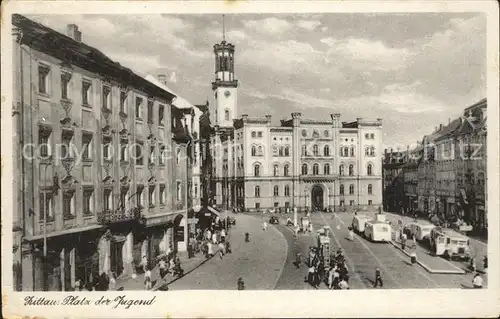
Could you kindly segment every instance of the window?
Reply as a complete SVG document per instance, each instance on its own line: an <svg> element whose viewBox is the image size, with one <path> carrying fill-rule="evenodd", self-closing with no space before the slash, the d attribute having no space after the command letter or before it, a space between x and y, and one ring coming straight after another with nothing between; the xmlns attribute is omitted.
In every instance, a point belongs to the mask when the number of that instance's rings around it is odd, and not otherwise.
<svg viewBox="0 0 500 319"><path fill-rule="evenodd" d="M176 199L178 202L181 201L182 193L182 188L181 184L182 185L180 181L177 181L176 188Z"/></svg>
<svg viewBox="0 0 500 319"><path fill-rule="evenodd" d="M257 198L261 197L260 196L260 188L259 186L255 186L254 191L254 196Z"/></svg>
<svg viewBox="0 0 500 319"><path fill-rule="evenodd" d="M159 106L159 125L163 125L164 117L165 106L161 104Z"/></svg>
<svg viewBox="0 0 500 319"><path fill-rule="evenodd" d="M372 184L368 184L368 194L372 194L373 190L373 188Z"/></svg>
<svg viewBox="0 0 500 319"><path fill-rule="evenodd" d="M88 106L89 106L91 98L91 89L92 85L90 81L83 80L82 83L82 104Z"/></svg>
<svg viewBox="0 0 500 319"><path fill-rule="evenodd" d="M64 159L68 158L72 158L73 156L72 142L73 134L67 133L68 132L63 132L61 138L62 142L61 149L61 158Z"/></svg>
<svg viewBox="0 0 500 319"><path fill-rule="evenodd" d="M354 174L354 166L355 165L351 164L349 166L349 176L353 176Z"/></svg>
<svg viewBox="0 0 500 319"><path fill-rule="evenodd" d="M127 93L125 91L121 91L120 94L120 112L124 114L127 114Z"/></svg>
<svg viewBox="0 0 500 319"><path fill-rule="evenodd" d="M263 156L263 147L262 146L258 146L258 150L257 155L259 156Z"/></svg>
<svg viewBox="0 0 500 319"><path fill-rule="evenodd" d="M370 147L370 156L373 156L371 157L375 156L375 149L372 145L372 147Z"/></svg>
<svg viewBox="0 0 500 319"><path fill-rule="evenodd" d="M354 146L351 146L350 149L350 156L353 157L355 156L355 151Z"/></svg>
<svg viewBox="0 0 500 319"><path fill-rule="evenodd" d="M54 220L53 209L53 204L52 202L53 196L51 192L45 191L47 192L41 192L40 195L40 220L43 221L44 217L49 221L50 221Z"/></svg>
<svg viewBox="0 0 500 319"><path fill-rule="evenodd" d="M136 97L136 106L135 115L137 119L142 119L142 107L143 99L139 97Z"/></svg>
<svg viewBox="0 0 500 319"><path fill-rule="evenodd" d="M279 196L279 188L278 186L274 186L273 191L274 196Z"/></svg>
<svg viewBox="0 0 500 319"><path fill-rule="evenodd" d="M260 130L258 133L258 137L260 138L264 135L263 134Z"/></svg>
<svg viewBox="0 0 500 319"><path fill-rule="evenodd" d="M371 176L372 174L372 164L368 164L367 167L367 175Z"/></svg>
<svg viewBox="0 0 500 319"><path fill-rule="evenodd" d="M256 132L254 131L251 132L251 137L254 138L256 137Z"/></svg>
<svg viewBox="0 0 500 319"><path fill-rule="evenodd" d="M290 157L290 150L289 146L285 146L284 152L284 156L288 157L289 155Z"/></svg>
<svg viewBox="0 0 500 319"><path fill-rule="evenodd" d="M375 138L373 133L371 134L370 135L370 139L374 139Z"/></svg>
<svg viewBox="0 0 500 319"><path fill-rule="evenodd" d="M148 197L149 207L154 207L155 203L155 186L149 186L148 191Z"/></svg>
<svg viewBox="0 0 500 319"><path fill-rule="evenodd" d="M290 165L286 164L284 166L284 176L289 176L289 166Z"/></svg>
<svg viewBox="0 0 500 319"><path fill-rule="evenodd" d="M344 200L340 200L340 201L339 205L342 207L345 206L345 201Z"/></svg>
<svg viewBox="0 0 500 319"><path fill-rule="evenodd" d="M103 154L103 160L111 160L112 154L112 147L111 142L113 141L109 138L104 138L103 141L103 145L102 149L103 151L102 156Z"/></svg>
<svg viewBox="0 0 500 319"><path fill-rule="evenodd" d="M313 166L313 175L318 175L319 173L319 166L316 162Z"/></svg>
<svg viewBox="0 0 500 319"><path fill-rule="evenodd" d="M327 137L329 137L329 131L327 130L324 131L324 136Z"/></svg>
<svg viewBox="0 0 500 319"><path fill-rule="evenodd" d="M260 165L258 164L257 163L254 167L254 175L255 177L259 177L260 175Z"/></svg>
<svg viewBox="0 0 500 319"><path fill-rule="evenodd" d="M318 156L319 154L319 149L318 145L314 145L313 148L313 154L314 156Z"/></svg>
<svg viewBox="0 0 500 319"><path fill-rule="evenodd" d="M108 86L103 86L102 105L104 109L111 110L111 88Z"/></svg>
<svg viewBox="0 0 500 319"><path fill-rule="evenodd" d="M159 161L159 165L164 165L165 163L165 145L161 145L160 148Z"/></svg>
<svg viewBox="0 0 500 319"><path fill-rule="evenodd" d="M352 195L354 194L354 185L352 184L350 184L349 189L349 194Z"/></svg>
<svg viewBox="0 0 500 319"><path fill-rule="evenodd" d="M324 167L324 175L330 175L330 166L329 164L325 164Z"/></svg>
<svg viewBox="0 0 500 319"><path fill-rule="evenodd" d="M367 139L369 139L369 134L367 132L365 135L366 140Z"/></svg>
<svg viewBox="0 0 500 319"><path fill-rule="evenodd" d="M160 195L159 193L160 197L159 200L160 201L160 205L164 205L166 202L166 197L165 186L166 185L162 184L160 186Z"/></svg>
<svg viewBox="0 0 500 319"><path fill-rule="evenodd" d="M279 154L278 152L279 156L283 156L284 155L284 151L283 153L284 149L283 146L280 146L279 149Z"/></svg>
<svg viewBox="0 0 500 319"><path fill-rule="evenodd" d="M66 72L62 72L61 75L61 98L67 100L71 99L70 98L70 90L71 74Z"/></svg>
<svg viewBox="0 0 500 319"><path fill-rule="evenodd" d="M272 147L273 156L279 156L279 146L275 144L273 144Z"/></svg>
<svg viewBox="0 0 500 319"><path fill-rule="evenodd" d="M348 157L350 155L348 154L349 150L348 147L344 147L343 150L344 148L344 154L343 155L344 157Z"/></svg>
<svg viewBox="0 0 500 319"><path fill-rule="evenodd" d="M82 155L82 159L87 160L88 160L92 158L92 134L87 133L83 133L82 138L82 147L83 151Z"/></svg>
<svg viewBox="0 0 500 319"><path fill-rule="evenodd" d="M350 206L354 206L354 200L350 200L349 204Z"/></svg>
<svg viewBox="0 0 500 319"><path fill-rule="evenodd" d="M143 165L143 145L142 143L137 143L135 146L135 153L136 165Z"/></svg>
<svg viewBox="0 0 500 319"><path fill-rule="evenodd" d="M368 205L371 206L372 204L372 200L368 200Z"/></svg>
<svg viewBox="0 0 500 319"><path fill-rule="evenodd" d="M128 144L120 144L120 161L125 162L129 161L128 160Z"/></svg>
<svg viewBox="0 0 500 319"><path fill-rule="evenodd" d="M64 218L73 218L75 214L75 204L74 191L70 190L72 191L67 191L63 192L63 214Z"/></svg>
<svg viewBox="0 0 500 319"><path fill-rule="evenodd" d="M251 149L251 156L256 156L256 146L252 146Z"/></svg>
<svg viewBox="0 0 500 319"><path fill-rule="evenodd" d="M304 163L302 166L302 175L307 175L308 173L308 168L307 164Z"/></svg>
<svg viewBox="0 0 500 319"><path fill-rule="evenodd" d="M302 135L303 137L307 137L307 130L303 129L302 131Z"/></svg>
<svg viewBox="0 0 500 319"><path fill-rule="evenodd" d="M302 154L303 156L307 156L307 147L306 145L302 145Z"/></svg>
<svg viewBox="0 0 500 319"><path fill-rule="evenodd" d="M276 163L273 167L273 175L275 176L279 176L279 167Z"/></svg>
<svg viewBox="0 0 500 319"><path fill-rule="evenodd" d="M290 189L289 185L286 185L284 191L284 195L286 196L290 196Z"/></svg>
<svg viewBox="0 0 500 319"><path fill-rule="evenodd" d="M50 69L48 66L40 65L38 66L39 88L39 93L45 94L49 94L50 88L49 81L50 83Z"/></svg>
<svg viewBox="0 0 500 319"><path fill-rule="evenodd" d="M343 156L344 152L343 154L343 147L341 147L339 148L340 154L338 155Z"/></svg>
<svg viewBox="0 0 500 319"><path fill-rule="evenodd" d="M148 118L148 123L153 123L154 121L154 117L153 110L154 102L149 100L148 99L147 108L148 112L147 116Z"/></svg>
<svg viewBox="0 0 500 319"><path fill-rule="evenodd" d="M342 175L340 176L344 175L344 165L340 165L339 168L339 175Z"/></svg>
<svg viewBox="0 0 500 319"><path fill-rule="evenodd" d="M340 190L339 191L340 195L344 195L344 186L342 183L340 186Z"/></svg>
<svg viewBox="0 0 500 319"><path fill-rule="evenodd" d="M230 117L230 112L227 108L224 113L224 119L227 121L229 121Z"/></svg>
<svg viewBox="0 0 500 319"><path fill-rule="evenodd" d="M150 146L150 151L149 155L148 164L155 164L155 146Z"/></svg>
<svg viewBox="0 0 500 319"><path fill-rule="evenodd" d="M260 203L255 203L255 209L258 209L256 210L260 209Z"/></svg>
<svg viewBox="0 0 500 319"><path fill-rule="evenodd" d="M324 156L328 157L329 155L330 157L330 149L328 145L325 145L324 148Z"/></svg>
<svg viewBox="0 0 500 319"><path fill-rule="evenodd" d="M369 151L369 147L366 147L365 150L365 156L369 156L370 155Z"/></svg>
<svg viewBox="0 0 500 319"><path fill-rule="evenodd" d="M40 128L39 131L39 136L40 156L43 158L47 158L45 157L51 156L51 150L50 141L51 131L45 128Z"/></svg>
<svg viewBox="0 0 500 319"><path fill-rule="evenodd" d="M92 214L93 212L93 189L84 189L83 192L83 214L88 215Z"/></svg>

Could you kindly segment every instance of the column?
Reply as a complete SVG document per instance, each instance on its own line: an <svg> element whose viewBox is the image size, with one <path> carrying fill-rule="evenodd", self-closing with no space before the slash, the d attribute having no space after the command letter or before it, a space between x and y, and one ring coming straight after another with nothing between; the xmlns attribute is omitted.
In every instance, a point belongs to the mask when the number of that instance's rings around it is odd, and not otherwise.
<svg viewBox="0 0 500 319"><path fill-rule="evenodd" d="M66 287L65 278L65 257L66 249L67 248L63 247L60 252L59 256L60 260L60 275L61 287L61 291L67 291L68 287Z"/></svg>
<svg viewBox="0 0 500 319"><path fill-rule="evenodd" d="M73 247L70 252L70 272L71 270L70 276L71 288L75 286L75 282L76 264L75 266L76 260L76 251L75 247Z"/></svg>
<svg viewBox="0 0 500 319"><path fill-rule="evenodd" d="M133 232L130 231L126 236L126 240L124 244L122 249L123 267L124 268L123 273L129 275L133 274L136 271L133 267L133 243L134 239Z"/></svg>

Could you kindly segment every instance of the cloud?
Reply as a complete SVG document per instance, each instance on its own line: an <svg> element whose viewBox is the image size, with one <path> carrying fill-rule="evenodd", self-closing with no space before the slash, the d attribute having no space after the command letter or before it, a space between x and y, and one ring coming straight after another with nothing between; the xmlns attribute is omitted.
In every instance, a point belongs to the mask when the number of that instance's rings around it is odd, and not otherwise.
<svg viewBox="0 0 500 319"><path fill-rule="evenodd" d="M273 17L257 20L243 20L242 22L245 28L247 28L262 34L272 34L274 35L281 34L292 29L293 25L284 19L280 19Z"/></svg>
<svg viewBox="0 0 500 319"><path fill-rule="evenodd" d="M297 23L298 26L308 31L312 31L316 29L317 27L321 25L321 22L316 20L299 20Z"/></svg>
<svg viewBox="0 0 500 319"><path fill-rule="evenodd" d="M328 47L327 51L328 59L332 61L339 61L339 59L348 60L358 63L352 66L367 69L382 70L382 71L399 69L406 65L406 61L412 57L413 53L408 48L392 48L387 46L381 41L376 41L360 38L355 38L337 39L330 37L319 40Z"/></svg>

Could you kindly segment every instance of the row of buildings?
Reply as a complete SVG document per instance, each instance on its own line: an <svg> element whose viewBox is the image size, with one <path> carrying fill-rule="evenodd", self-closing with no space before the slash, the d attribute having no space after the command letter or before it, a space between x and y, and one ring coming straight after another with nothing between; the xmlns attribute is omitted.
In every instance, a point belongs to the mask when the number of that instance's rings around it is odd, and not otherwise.
<svg viewBox="0 0 500 319"><path fill-rule="evenodd" d="M484 99L464 109L462 115L455 119L450 119L446 125L442 124L431 133L423 137L416 148L404 150L386 150L383 161L384 203L384 209L391 211L412 211L426 213L435 213L444 220L452 220L459 218L473 226L473 232L486 234L488 222L487 212L487 100Z"/></svg>
<svg viewBox="0 0 500 319"><path fill-rule="evenodd" d="M97 274L114 272L117 276L133 274L144 255L150 260L168 249L186 251L188 228L193 228L201 202L201 157L199 145L199 120L203 113L200 109L174 93L167 87L164 76L143 78L110 59L98 50L83 43L81 33L76 25L67 25L67 36L20 15L13 15L13 93L14 179L13 184L14 282L16 290L70 290L78 278L88 283Z"/></svg>

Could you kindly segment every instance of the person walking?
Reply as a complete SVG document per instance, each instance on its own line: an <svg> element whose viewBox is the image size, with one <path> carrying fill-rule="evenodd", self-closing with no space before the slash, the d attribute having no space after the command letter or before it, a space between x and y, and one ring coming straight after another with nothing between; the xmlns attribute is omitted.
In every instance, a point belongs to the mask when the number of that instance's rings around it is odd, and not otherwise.
<svg viewBox="0 0 500 319"><path fill-rule="evenodd" d="M354 241L354 236L353 227L349 227L349 239L350 241Z"/></svg>
<svg viewBox="0 0 500 319"><path fill-rule="evenodd" d="M296 268L300 268L301 267L301 263L302 259L301 254L300 252L297 252L296 257L295 264Z"/></svg>
<svg viewBox="0 0 500 319"><path fill-rule="evenodd" d="M220 233L221 242L224 242L226 238L226 233L224 228L223 228Z"/></svg>
<svg viewBox="0 0 500 319"><path fill-rule="evenodd" d="M240 290L245 290L244 282L242 278L243 277L239 277L237 281L237 289Z"/></svg>
<svg viewBox="0 0 500 319"><path fill-rule="evenodd" d="M379 268L376 268L375 273L375 279L374 288L376 288L380 283L380 287L383 287L383 283L380 270Z"/></svg>
<svg viewBox="0 0 500 319"><path fill-rule="evenodd" d="M146 272L148 265L148 260L145 254L142 258L141 263L142 268L144 273Z"/></svg>
<svg viewBox="0 0 500 319"><path fill-rule="evenodd" d="M145 288L146 290L150 290L152 285L151 282L151 272L149 267L146 267L146 270L144 274L145 282Z"/></svg>
<svg viewBox="0 0 500 319"><path fill-rule="evenodd" d="M407 236L406 234L403 229L403 232L401 236L401 246L402 250L405 250L407 238Z"/></svg>
<svg viewBox="0 0 500 319"><path fill-rule="evenodd" d="M223 259L223 257L225 254L225 246L223 242L220 242L218 246L219 250L219 253L220 259Z"/></svg>
<svg viewBox="0 0 500 319"><path fill-rule="evenodd" d="M263 230L266 231L267 231L267 223L265 220L263 223Z"/></svg>
<svg viewBox="0 0 500 319"><path fill-rule="evenodd" d="M210 242L207 242L208 250L208 257L210 257L214 256L214 250L213 245L215 245Z"/></svg>
<svg viewBox="0 0 500 319"><path fill-rule="evenodd" d="M215 231L212 235L212 240L213 244L217 245L218 244L217 235Z"/></svg>
<svg viewBox="0 0 500 319"><path fill-rule="evenodd" d="M481 289L483 286L483 280L479 273L478 274L477 272L472 281L473 287L473 288L477 289Z"/></svg>
<svg viewBox="0 0 500 319"><path fill-rule="evenodd" d="M166 273L166 263L164 259L165 258L161 258L159 262L159 267L160 277L163 279L165 277Z"/></svg>

